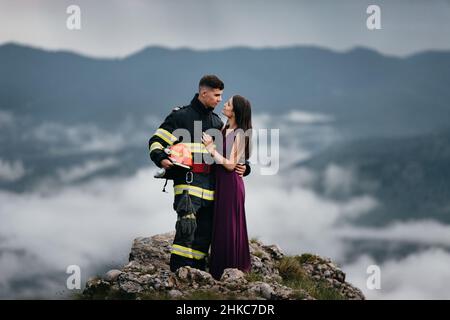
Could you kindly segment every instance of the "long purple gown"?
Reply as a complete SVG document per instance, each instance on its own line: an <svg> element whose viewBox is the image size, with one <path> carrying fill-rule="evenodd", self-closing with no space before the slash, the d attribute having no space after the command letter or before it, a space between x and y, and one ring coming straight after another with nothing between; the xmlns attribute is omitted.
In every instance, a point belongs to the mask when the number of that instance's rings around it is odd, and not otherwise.
<svg viewBox="0 0 450 320"><path fill-rule="evenodd" d="M249 247L244 205L245 199L245 189L243 179L234 171L229 171L221 165L216 165L216 180L214 217L210 261L210 273L216 279L220 279L225 268L237 268L244 272L249 272L251 267ZM222 154L225 154L226 145L234 142L234 136L231 132L224 140Z"/></svg>

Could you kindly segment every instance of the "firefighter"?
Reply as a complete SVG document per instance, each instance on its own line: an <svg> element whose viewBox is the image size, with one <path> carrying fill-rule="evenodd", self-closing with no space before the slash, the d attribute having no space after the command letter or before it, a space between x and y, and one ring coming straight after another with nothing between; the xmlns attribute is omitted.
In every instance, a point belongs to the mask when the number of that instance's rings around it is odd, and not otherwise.
<svg viewBox="0 0 450 320"><path fill-rule="evenodd" d="M218 115L213 112L214 108L221 102L224 84L216 75L206 75L199 81L199 91L194 97L189 105L175 108L171 112L149 140L149 146L150 158L158 167L163 168L174 182L174 200L173 207L177 214L177 221L175 227L176 233L171 250L170 267L172 271L176 271L179 267L190 266L202 270L206 270L206 264L212 233L212 225L214 210L214 198L215 182L214 165L210 165L204 162L200 163L193 163L189 170L176 165L168 158L167 149L180 142L189 147L193 154L198 153L208 153L201 140L202 134L198 135L197 141L180 141L181 137L171 134L177 129L184 129L189 131L192 140L197 137L194 133L194 121L201 121L202 132L212 128L221 130L224 125ZM246 165L237 165L236 172L244 176L250 174L250 167L247 162Z"/></svg>

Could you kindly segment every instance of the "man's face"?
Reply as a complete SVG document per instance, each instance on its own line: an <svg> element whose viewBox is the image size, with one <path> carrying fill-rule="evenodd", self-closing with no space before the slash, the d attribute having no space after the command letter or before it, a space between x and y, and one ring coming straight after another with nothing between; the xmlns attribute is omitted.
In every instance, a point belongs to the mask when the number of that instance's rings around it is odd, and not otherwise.
<svg viewBox="0 0 450 320"><path fill-rule="evenodd" d="M207 107L214 108L222 101L222 96L223 90L218 89L206 88L201 88L200 93L201 100L203 104Z"/></svg>

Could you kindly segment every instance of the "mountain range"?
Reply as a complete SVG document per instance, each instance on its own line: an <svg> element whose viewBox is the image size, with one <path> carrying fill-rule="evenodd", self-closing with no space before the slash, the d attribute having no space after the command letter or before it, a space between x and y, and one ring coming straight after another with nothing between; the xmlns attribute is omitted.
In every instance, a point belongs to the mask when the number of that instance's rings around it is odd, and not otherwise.
<svg viewBox="0 0 450 320"><path fill-rule="evenodd" d="M169 49L158 47L150 47L122 59L95 59L68 52L52 52L10 43L0 46L0 109L13 111L18 114L32 114L35 119L68 123L93 122L106 126L113 127L127 115L132 114L138 117L149 113L161 116L167 114L172 107L188 103L197 89L197 84L202 74L213 73L219 75L225 82L225 98L237 92L249 98L256 112L278 113L287 110L305 110L332 115L341 131L348 137L409 135L447 127L450 123L450 89L450 53L435 51L425 52L402 58L383 55L363 47L344 52L336 52L316 47L297 47L254 49L239 47L221 50L199 51L187 49Z"/></svg>

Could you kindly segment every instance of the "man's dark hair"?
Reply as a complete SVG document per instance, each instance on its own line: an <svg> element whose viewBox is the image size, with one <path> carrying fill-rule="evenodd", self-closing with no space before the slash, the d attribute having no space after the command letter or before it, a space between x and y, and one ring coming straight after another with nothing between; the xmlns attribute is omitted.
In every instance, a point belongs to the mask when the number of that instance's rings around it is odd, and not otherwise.
<svg viewBox="0 0 450 320"><path fill-rule="evenodd" d="M204 87L208 87L214 89L218 89L223 90L224 88L224 84L217 76L213 75L206 75L202 77L199 83L199 88Z"/></svg>

